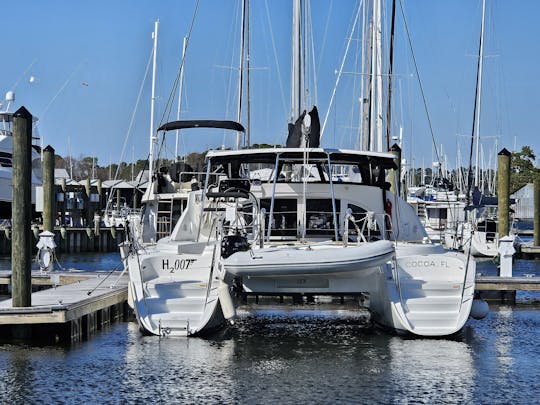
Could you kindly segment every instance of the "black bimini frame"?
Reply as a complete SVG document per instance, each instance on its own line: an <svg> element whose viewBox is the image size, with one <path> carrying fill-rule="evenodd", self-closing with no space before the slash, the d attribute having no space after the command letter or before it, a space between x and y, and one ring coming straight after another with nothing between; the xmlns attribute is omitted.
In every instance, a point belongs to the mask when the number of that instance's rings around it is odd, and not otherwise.
<svg viewBox="0 0 540 405"><path fill-rule="evenodd" d="M245 128L239 123L234 121L222 120L181 120L179 121L175 121L169 122L165 124L158 128L158 131L166 131L183 129L196 128L213 128L224 129L242 132L245 132Z"/></svg>

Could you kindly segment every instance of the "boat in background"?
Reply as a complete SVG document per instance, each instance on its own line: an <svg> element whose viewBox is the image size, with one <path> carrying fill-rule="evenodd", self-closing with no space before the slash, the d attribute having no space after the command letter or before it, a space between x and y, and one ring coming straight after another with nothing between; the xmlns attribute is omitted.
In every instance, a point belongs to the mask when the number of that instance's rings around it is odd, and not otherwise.
<svg viewBox="0 0 540 405"><path fill-rule="evenodd" d="M465 203L459 199L452 185L447 179L439 178L435 178L433 182L429 186L421 187L411 187L408 189L407 202L412 205L425 228L430 239L435 242L444 244L447 230L455 230L459 224L465 220Z"/></svg>
<svg viewBox="0 0 540 405"><path fill-rule="evenodd" d="M15 98L14 93L10 91L6 95L6 99L8 106L5 111L0 111L0 219L7 220L11 220L11 209L13 190L12 180L13 139L12 125L13 121L13 112L8 111L11 104ZM32 141L31 154L32 166L31 189L33 210L35 209L36 197L36 188L42 185L41 147L36 142L40 138L33 136ZM37 118L33 116L33 132L37 133L36 128Z"/></svg>

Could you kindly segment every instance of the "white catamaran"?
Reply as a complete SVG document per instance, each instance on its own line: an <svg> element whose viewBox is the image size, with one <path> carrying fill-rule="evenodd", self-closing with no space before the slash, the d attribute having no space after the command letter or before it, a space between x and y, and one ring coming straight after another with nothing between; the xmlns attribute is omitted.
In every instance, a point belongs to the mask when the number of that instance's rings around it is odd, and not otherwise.
<svg viewBox="0 0 540 405"><path fill-rule="evenodd" d="M279 148L211 151L207 153L203 188L183 193L181 177L163 170L153 177L140 226L132 226L131 239L122 245L121 251L130 275L129 291L141 330L158 335L193 335L222 325L224 320L235 317L236 296L273 294L277 295L300 294L311 296L352 295L369 294L369 306L374 322L393 330L424 336L441 336L453 334L462 328L469 316L474 296L475 262L470 256L445 250L438 244L431 243L414 209L396 193L391 191L387 179L396 174L395 155L382 151L381 110L369 114L375 122L367 151L319 148L320 126L316 110L300 113L302 87L294 87L303 75L299 73L293 83L293 117L301 117L290 125L286 148ZM171 231L159 232L160 196L163 192L177 196L181 206L180 215ZM187 127L216 127L243 132L241 124L228 121L177 121L161 126L162 131ZM299 34L299 0L294 2L294 32ZM293 60L301 60L298 40ZM300 67L293 63L293 71L301 72ZM174 221L168 211L171 227ZM380 110L383 103L374 104ZM369 77L380 78L380 73Z"/></svg>

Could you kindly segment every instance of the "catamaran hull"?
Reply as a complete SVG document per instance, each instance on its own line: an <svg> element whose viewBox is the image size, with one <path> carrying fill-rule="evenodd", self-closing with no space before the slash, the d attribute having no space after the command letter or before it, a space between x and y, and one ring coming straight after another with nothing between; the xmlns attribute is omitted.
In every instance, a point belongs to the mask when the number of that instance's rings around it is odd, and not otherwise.
<svg viewBox="0 0 540 405"><path fill-rule="evenodd" d="M379 279L379 294L370 296L370 307L373 319L376 323L399 332L423 336L444 336L451 335L461 330L469 317L474 297L475 264L474 259L458 252L446 252L433 245L415 245L403 248L397 247L397 259L394 267Z"/></svg>
<svg viewBox="0 0 540 405"><path fill-rule="evenodd" d="M198 334L211 330L223 325L225 319L220 305L218 289L221 282L212 272L217 248L214 246L198 247L187 249L192 251L201 250L197 253L178 253L180 248L173 249L169 246L162 245L149 251L141 251L127 255L126 261L130 279L129 287L137 320L141 330L146 334L165 336L186 336Z"/></svg>

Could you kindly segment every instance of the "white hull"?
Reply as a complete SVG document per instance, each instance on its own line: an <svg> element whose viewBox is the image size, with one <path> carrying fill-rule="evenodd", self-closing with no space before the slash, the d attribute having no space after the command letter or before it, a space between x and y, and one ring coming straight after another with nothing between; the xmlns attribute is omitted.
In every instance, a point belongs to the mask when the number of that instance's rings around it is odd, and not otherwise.
<svg viewBox="0 0 540 405"><path fill-rule="evenodd" d="M397 271L387 274L384 280L379 281L385 285L378 293L370 297L370 304L374 320L384 326L398 331L424 336L441 336L450 335L461 330L469 316L474 296L475 265L474 260L461 253L446 252L435 245L409 245L397 244Z"/></svg>
<svg viewBox="0 0 540 405"><path fill-rule="evenodd" d="M127 263L130 279L130 290L137 319L142 330L147 333L164 336L186 336L196 334L219 326L224 320L217 291L221 281L212 275L212 265L215 253L214 245L209 245L187 242L182 244L160 244L127 256Z"/></svg>

